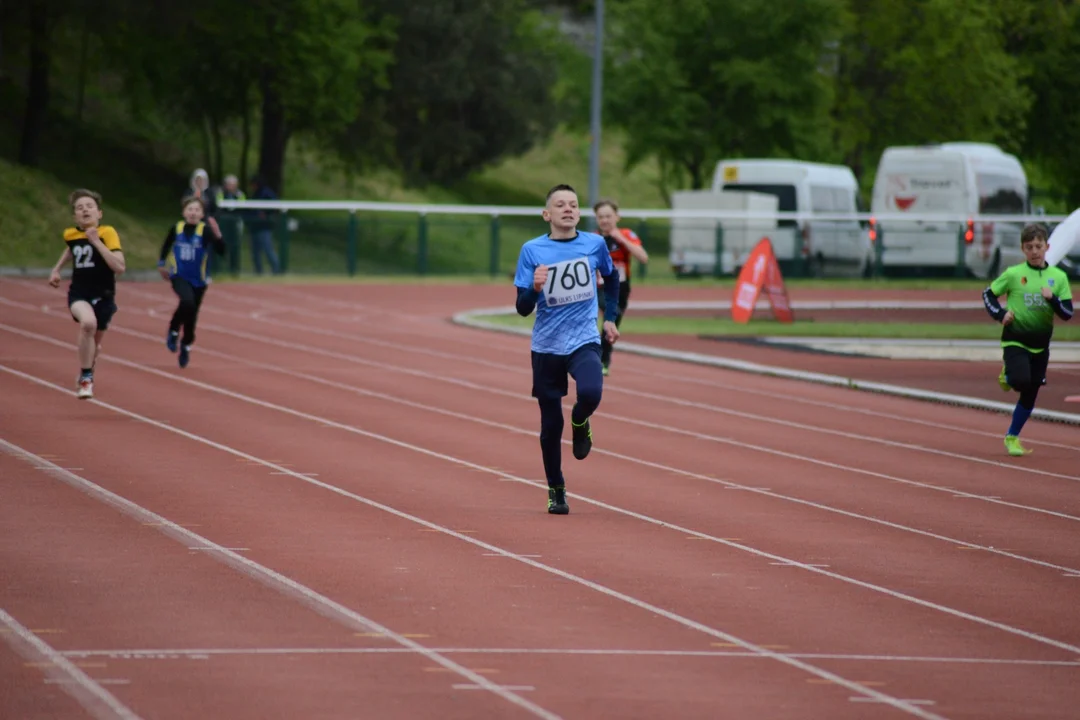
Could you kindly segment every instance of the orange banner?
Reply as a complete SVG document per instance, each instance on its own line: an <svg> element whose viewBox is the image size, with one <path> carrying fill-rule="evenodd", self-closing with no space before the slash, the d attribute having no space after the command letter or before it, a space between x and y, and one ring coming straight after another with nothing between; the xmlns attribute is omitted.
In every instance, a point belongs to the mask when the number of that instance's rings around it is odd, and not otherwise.
<svg viewBox="0 0 1080 720"><path fill-rule="evenodd" d="M751 319L759 296L764 291L769 301L774 317L781 322L790 323L794 321L794 317L778 263L775 257L770 240L764 236L750 254L738 277L734 292L731 310L733 321L745 324Z"/></svg>

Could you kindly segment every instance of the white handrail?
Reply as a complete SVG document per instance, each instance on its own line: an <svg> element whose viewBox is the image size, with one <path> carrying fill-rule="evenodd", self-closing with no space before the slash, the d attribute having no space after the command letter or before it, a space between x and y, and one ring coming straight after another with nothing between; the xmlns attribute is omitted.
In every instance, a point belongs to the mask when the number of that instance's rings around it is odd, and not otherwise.
<svg viewBox="0 0 1080 720"><path fill-rule="evenodd" d="M964 215L952 213L829 213L740 211L722 210L690 210L640 209L629 208L618 211L623 218L648 219L755 220L875 221L879 223L900 222L946 222L963 224L970 220L976 223L1023 223L1038 222L1054 223L1063 221L1068 215ZM418 215L466 215L534 217L540 219L543 207L517 206L429 204L418 204L360 201L248 200L223 200L216 203L222 209L260 209L284 212L303 210L327 211L404 213ZM594 214L590 208L582 208L581 215L586 218Z"/></svg>

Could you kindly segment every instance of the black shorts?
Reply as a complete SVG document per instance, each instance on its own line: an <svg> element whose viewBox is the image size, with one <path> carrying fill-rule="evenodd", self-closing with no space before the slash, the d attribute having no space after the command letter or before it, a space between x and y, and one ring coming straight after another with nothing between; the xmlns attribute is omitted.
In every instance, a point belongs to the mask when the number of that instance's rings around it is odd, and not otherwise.
<svg viewBox="0 0 1080 720"><path fill-rule="evenodd" d="M1003 359L1005 367L1007 380L1014 388L1032 385L1036 387L1046 384L1046 375L1049 359L1049 348L1037 353L1030 351L1024 348L1015 346L1008 346L1003 349Z"/></svg>
<svg viewBox="0 0 1080 720"><path fill-rule="evenodd" d="M589 343L578 348L568 355L561 355L532 352L532 365L533 373L532 396L540 400L562 398L568 394L569 376L577 377L579 373L593 371L599 378L601 371L601 347L599 343Z"/></svg>
<svg viewBox="0 0 1080 720"><path fill-rule="evenodd" d="M88 302L93 308L96 319L98 331L103 331L107 329L114 315L118 309L113 296L109 294L88 292L80 289L69 289L67 298L69 310L72 304L78 301ZM72 314L73 320L78 321Z"/></svg>

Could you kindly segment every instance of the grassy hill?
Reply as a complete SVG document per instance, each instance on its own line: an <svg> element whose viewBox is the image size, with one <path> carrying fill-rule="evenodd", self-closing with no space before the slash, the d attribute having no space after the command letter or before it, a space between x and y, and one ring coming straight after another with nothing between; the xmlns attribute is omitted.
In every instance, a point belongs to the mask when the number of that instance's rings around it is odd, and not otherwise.
<svg viewBox="0 0 1080 720"><path fill-rule="evenodd" d="M97 117L94 124L62 126L60 142L49 145L37 170L13 163L13 137L0 144L0 189L8 200L6 212L0 215L0 267L43 268L53 264L63 246L58 239L62 228L70 224L67 195L75 187L89 187L104 194L106 221L118 226L132 270L152 268L165 230L179 217L179 200L192 170L202 165L197 138L184 136L177 128L146 123L139 132L130 131L127 117ZM549 186L567 181L586 193L588 170L588 139L561 128L548 142L521 157L509 159L451 188L407 189L388 171L359 178L300 142L292 143L286 165L285 198L310 200L369 200L414 203L540 205ZM427 266L431 272L486 272L490 262L492 227L487 216L463 217L430 216L426 230ZM419 224L416 214L359 217L356 267L358 272L397 273L414 271L418 263ZM300 226L289 234L290 271L327 273L343 272L348 263L348 216L344 213L308 213L294 215ZM665 203L656 183L656 166L645 165L629 173L623 171L624 156L618 136L607 134L602 162L601 191L630 207L662 207ZM506 218L499 222L499 268L513 261L521 241L544 230L539 217L534 220ZM239 158L239 143L233 138L226 141L225 158Z"/></svg>

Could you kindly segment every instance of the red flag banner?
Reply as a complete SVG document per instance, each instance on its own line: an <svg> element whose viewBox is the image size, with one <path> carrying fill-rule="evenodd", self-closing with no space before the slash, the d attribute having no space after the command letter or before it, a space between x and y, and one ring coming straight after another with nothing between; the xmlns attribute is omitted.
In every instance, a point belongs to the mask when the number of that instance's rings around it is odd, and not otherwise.
<svg viewBox="0 0 1080 720"><path fill-rule="evenodd" d="M733 321L744 324L750 321L760 294L764 291L769 301L774 317L781 322L790 323L794 321L794 317L778 263L775 257L770 240L765 236L751 252L738 277L735 288L731 310Z"/></svg>

